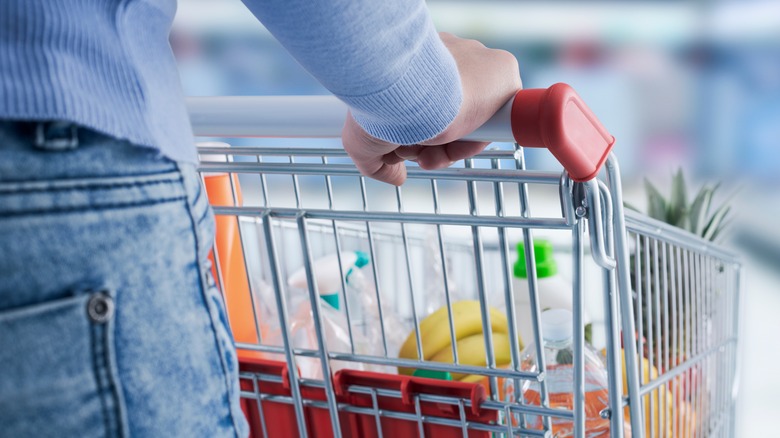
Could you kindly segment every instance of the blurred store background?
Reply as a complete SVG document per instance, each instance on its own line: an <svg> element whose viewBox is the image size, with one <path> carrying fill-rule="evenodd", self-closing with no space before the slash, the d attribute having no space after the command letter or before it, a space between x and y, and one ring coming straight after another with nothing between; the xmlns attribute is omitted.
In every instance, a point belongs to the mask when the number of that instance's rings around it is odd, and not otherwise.
<svg viewBox="0 0 780 438"><path fill-rule="evenodd" d="M733 203L734 225L725 242L744 254L745 274L742 342L742 382L738 436L767 436L779 427L775 416L780 410L780 374L775 371L780 361L780 220L780 124L780 1L672 1L428 1L438 30L478 39L488 46L509 50L518 57L525 88L544 87L560 81L572 84L618 140L616 150L622 164L628 199L633 205L644 206L643 177L665 190L670 186L672 172L682 166L691 185L721 181L723 194L740 190ZM237 0L180 0L172 41L187 96L324 94L328 93L299 66ZM556 168L556 163L546 153L531 153L529 166L537 169Z"/></svg>

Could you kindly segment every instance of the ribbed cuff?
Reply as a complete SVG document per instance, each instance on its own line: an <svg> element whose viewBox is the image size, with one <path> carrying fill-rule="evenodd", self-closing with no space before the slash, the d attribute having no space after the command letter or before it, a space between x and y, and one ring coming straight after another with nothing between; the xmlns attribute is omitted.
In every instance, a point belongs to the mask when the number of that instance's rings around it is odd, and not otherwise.
<svg viewBox="0 0 780 438"><path fill-rule="evenodd" d="M432 138L442 132L454 119L459 112L462 100L462 92L459 75L455 61L434 30L431 30L411 61L405 74L393 85L379 92L361 96L338 96L351 107L354 118L371 136L397 144L406 145L418 143Z"/></svg>

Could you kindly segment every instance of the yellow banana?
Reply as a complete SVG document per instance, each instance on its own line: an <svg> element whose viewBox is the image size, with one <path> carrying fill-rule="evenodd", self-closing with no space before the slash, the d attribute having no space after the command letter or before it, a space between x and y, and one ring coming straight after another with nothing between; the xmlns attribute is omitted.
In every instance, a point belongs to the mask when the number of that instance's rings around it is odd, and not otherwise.
<svg viewBox="0 0 780 438"><path fill-rule="evenodd" d="M686 401L681 399L678 404L675 399L675 394L664 385L662 385L652 392L653 396L647 395L643 396L644 410L645 436L651 438L662 436L676 436L682 433L696 434L696 413ZM643 371L642 384L646 384L658 378L659 374L657 369L651 364L647 358L642 358L642 367ZM623 385L623 394L627 395L628 387L625 356L625 351L621 350ZM629 407L625 406L624 413L626 420L630 421Z"/></svg>
<svg viewBox="0 0 780 438"><path fill-rule="evenodd" d="M428 360L444 349L449 347L451 343L449 325L449 317L446 305L427 317L420 322L420 337L422 342L424 359ZM452 309L456 340L476 334L482 333L482 322L479 302L474 300L453 302ZM399 358L418 359L416 335L413 330L409 335L399 351ZM508 326L506 316L494 308L489 308L491 321L491 332L508 333ZM409 375L414 371L409 368L399 368L399 373Z"/></svg>
<svg viewBox="0 0 780 438"><path fill-rule="evenodd" d="M479 333L458 340L457 344L459 364L463 365L484 367L487 365L486 358L485 342L483 334ZM493 340L493 347L495 362L498 366L509 364L511 359L509 336L507 334L494 332L492 336ZM451 347L447 347L430 359L435 362L454 363ZM453 380L461 380L469 374L457 373L452 373Z"/></svg>

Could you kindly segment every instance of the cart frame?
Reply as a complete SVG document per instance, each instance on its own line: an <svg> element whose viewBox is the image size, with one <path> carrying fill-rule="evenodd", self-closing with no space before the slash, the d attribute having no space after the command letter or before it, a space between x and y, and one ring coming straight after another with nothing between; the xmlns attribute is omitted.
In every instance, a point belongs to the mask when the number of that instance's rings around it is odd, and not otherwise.
<svg viewBox="0 0 780 438"><path fill-rule="evenodd" d="M466 437L474 431L551 437L550 418L571 418L577 438L585 436L583 281L586 241L592 258L602 271L607 368L609 379L609 408L602 412L615 436L623 437L624 406L628 406L632 436L667 436L667 392L678 402L682 391L696 414L695 424L684 431L679 419L674 419L674 436L734 436L734 409L738 386L737 350L741 261L732 253L684 231L624 209L619 164L611 152L604 162L604 178L577 182L567 173L528 171L523 148L515 144L513 150L486 151L458 167L434 171L409 168L408 179L429 182L433 205L432 212L412 212L404 210L404 187L395 188L396 211L372 209L366 179L346 160L343 150L321 147L222 147L207 143L200 145L202 175L229 174L232 204L213 205L216 215L253 221L260 229L282 337L282 346L263 345L259 317L254 314L258 343L237 343L238 349L284 355L284 379L257 370L240 374L251 384L241 395L256 402L263 437L267 435L264 403L292 404L299 436L324 436L311 430L311 410L326 412L334 436L351 435L345 428L344 414L371 416L380 437L385 419L399 419L415 424L421 437L427 425L450 426ZM404 250L413 325L416 332L419 357L423 357L419 326L421 311L415 308L416 295L410 251L411 225L422 224L436 228L452 340L455 336L442 227L457 226L469 228L488 364L481 367L394 358L387 345L375 241L382 223L400 224L399 244ZM572 244L574 339L574 400L572 411L549 408L544 361L540 359L537 373L520 370L520 350L514 342L511 349L512 365L507 369L496 367L486 288L484 229L495 230L511 340L517 337L509 255L508 230L520 230L524 243L537 358L544 358L532 230L570 230ZM348 323L352 352L332 352L323 331L323 316L313 267L312 228L331 231L339 255L343 233L349 223L364 223L371 264L384 342L384 357L355 353L352 326ZM255 98L190 98L189 106L196 135L216 137L338 138L347 109L333 97L259 97ZM301 377L295 363L302 357L318 357L324 376L333 376L331 360L477 374L487 376L489 383L484 399L419 392L412 396L411 414L380 408L379 397L405 398L403 391L356 383L340 387L341 382L327 378L317 381ZM290 317L277 228L283 222L298 232L317 343L317 350L294 348L289 329ZM500 379L539 380L541 388L541 407L498 400ZM561 205L561 217L536 217L531 214L528 187L538 185L556 185ZM511 102L469 139L512 142ZM442 213L437 185L447 181L465 183L468 214ZM498 412L502 416L544 415L545 430L481 421L467 418L468 410ZM352 178L358 182L363 208L338 208L335 178ZM323 209L306 205L299 178L323 179L328 203ZM280 206L271 201L274 186L266 180L271 175L291 177L295 201L293 206ZM257 205L243 205L235 175L256 175L263 198ZM457 415L448 418L423 414L425 402L455 406ZM262 393L262 381L289 384L289 397ZM517 186L519 214L508 214L505 186ZM480 187L492 187L493 212L480 213ZM346 393L368 395L371 406L355 406L344 398ZM258 243L247 239L242 225L238 226L244 265L250 264L244 247ZM627 374L627 397L621 379L621 342ZM225 292L220 257L215 257L219 283ZM324 400L305 396L313 388L324 392ZM342 264L339 256L342 289L346 290ZM647 364L661 369L654 378ZM345 299L345 314L350 322L350 308ZM648 337L631 335L647 329ZM685 315L680 325L674 312Z"/></svg>

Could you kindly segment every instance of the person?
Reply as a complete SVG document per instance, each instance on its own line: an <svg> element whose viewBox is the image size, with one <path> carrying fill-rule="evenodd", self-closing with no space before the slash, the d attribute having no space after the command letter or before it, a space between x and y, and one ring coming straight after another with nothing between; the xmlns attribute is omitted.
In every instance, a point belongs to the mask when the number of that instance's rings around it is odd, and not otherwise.
<svg viewBox="0 0 780 438"><path fill-rule="evenodd" d="M197 156L168 36L176 8L176 0L3 0L0 4L0 365L0 436L246 436L247 427L239 405L236 358L220 295L211 277L207 255L214 239L213 217L196 171ZM363 174L391 184L403 184L406 160L415 160L424 169L440 168L481 151L486 145L457 140L481 125L521 87L517 62L510 53L487 48L479 42L436 32L423 0L376 1L372 0L243 0L247 7L309 72L351 108L343 132L343 145Z"/></svg>

